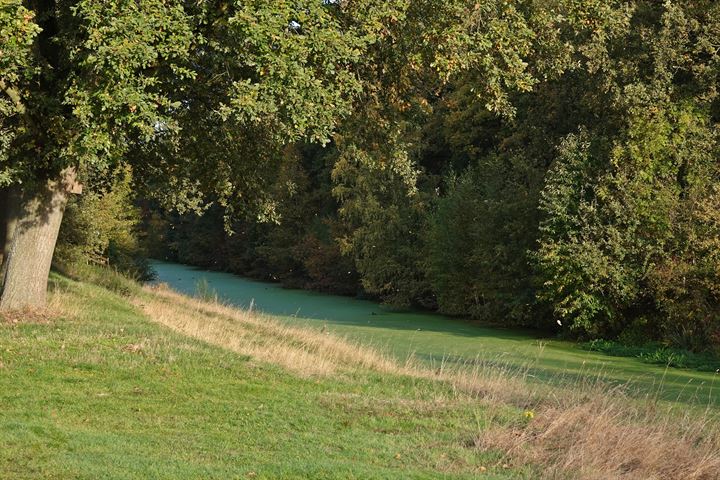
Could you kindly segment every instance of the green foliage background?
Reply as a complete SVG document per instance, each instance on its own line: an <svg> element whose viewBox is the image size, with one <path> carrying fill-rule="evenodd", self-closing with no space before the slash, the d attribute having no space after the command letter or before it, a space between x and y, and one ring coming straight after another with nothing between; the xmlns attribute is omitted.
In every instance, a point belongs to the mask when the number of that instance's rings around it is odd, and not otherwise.
<svg viewBox="0 0 720 480"><path fill-rule="evenodd" d="M110 190L103 192L88 192L83 195L72 197L67 205L54 256L54 262L60 268L72 271L81 265L100 265L109 267L138 280L147 280L152 278L152 272L147 263L147 252L143 244L139 229L141 218L141 210L134 205L135 200L131 187L131 173L129 170L119 174Z"/></svg>
<svg viewBox="0 0 720 480"><path fill-rule="evenodd" d="M297 208L311 198L325 198L324 219L335 226L323 240L336 257L354 260L352 281L333 274L332 262L310 261L322 266L314 276L334 279L323 289L367 294L397 306L418 306L492 322L555 329L578 337L619 339L628 345L653 340L692 350L712 350L720 339L720 268L717 129L717 43L720 26L718 7L710 2L683 4L679 2L586 3L582 6L563 2L551 6L493 10L489 3L474 13L497 27L482 40L465 33L448 44L434 37L432 45L453 45L455 57L440 48L436 55L413 43L433 33L458 33L460 3L438 6L422 30L413 22L420 2L412 3L388 34L370 50L364 99L325 149L307 149L303 165L290 177L307 180L307 165L321 160L327 167L290 201ZM309 257L297 253L310 221L290 215L278 225L244 227L244 240L230 249L218 267L307 287L295 277L309 278L299 265ZM485 40L509 55L492 65L505 67L488 73ZM550 32L539 29L551 11L565 19ZM175 259L212 267L212 261L197 262L178 245Z"/></svg>
<svg viewBox="0 0 720 480"><path fill-rule="evenodd" d="M154 255L326 291L373 296L393 305L429 308L499 323L543 327L582 338L649 339L695 350L711 350L720 344L720 171L718 160L720 5L710 1L474 1L460 0L200 2L144 0L129 4L87 1L30 3L8 0L0 8L0 189L11 184L31 188L73 166L90 193L70 205L57 257L108 258L117 265L131 265L142 245ZM132 235L140 208L144 234Z"/></svg>

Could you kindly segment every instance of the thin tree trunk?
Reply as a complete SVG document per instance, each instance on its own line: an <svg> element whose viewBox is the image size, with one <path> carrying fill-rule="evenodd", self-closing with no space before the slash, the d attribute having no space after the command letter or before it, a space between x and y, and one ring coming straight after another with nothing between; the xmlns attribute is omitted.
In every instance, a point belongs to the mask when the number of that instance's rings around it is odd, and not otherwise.
<svg viewBox="0 0 720 480"><path fill-rule="evenodd" d="M4 278L0 300L0 310L11 310L29 307L42 307L46 306L47 290L47 282L57 237L70 190L75 178L74 170L66 170L62 176L62 180L49 182L37 191L23 192L13 198L18 204L17 222L7 256L4 260Z"/></svg>

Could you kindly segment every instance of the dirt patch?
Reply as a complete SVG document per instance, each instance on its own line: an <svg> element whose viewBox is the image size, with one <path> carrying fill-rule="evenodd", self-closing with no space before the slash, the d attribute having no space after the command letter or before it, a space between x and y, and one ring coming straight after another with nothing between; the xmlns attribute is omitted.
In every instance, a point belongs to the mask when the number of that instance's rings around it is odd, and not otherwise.
<svg viewBox="0 0 720 480"><path fill-rule="evenodd" d="M46 324L51 323L53 319L57 317L57 313L47 308L24 308L24 309L4 311L0 312L0 324L5 325L38 324Z"/></svg>

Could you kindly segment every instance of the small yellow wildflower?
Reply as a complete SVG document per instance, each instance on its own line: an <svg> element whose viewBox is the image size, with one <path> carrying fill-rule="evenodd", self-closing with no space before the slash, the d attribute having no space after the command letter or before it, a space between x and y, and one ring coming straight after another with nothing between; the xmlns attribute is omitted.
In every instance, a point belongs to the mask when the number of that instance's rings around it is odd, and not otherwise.
<svg viewBox="0 0 720 480"><path fill-rule="evenodd" d="M534 417L534 412L530 410L526 410L524 413L524 417L528 419L533 419Z"/></svg>

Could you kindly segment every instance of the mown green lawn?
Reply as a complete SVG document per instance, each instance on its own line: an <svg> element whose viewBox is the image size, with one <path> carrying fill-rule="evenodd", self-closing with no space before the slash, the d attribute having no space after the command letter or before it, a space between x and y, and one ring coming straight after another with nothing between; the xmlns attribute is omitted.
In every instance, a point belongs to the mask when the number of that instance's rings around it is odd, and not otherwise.
<svg viewBox="0 0 720 480"><path fill-rule="evenodd" d="M100 288L53 276L52 289L63 291L61 299L77 313L43 323L0 324L0 478L117 479L201 479L289 478L338 479L477 478L483 466L482 478L535 478L530 469L503 468L499 452L480 452L472 442L488 421L507 426L523 421L522 411L507 406L490 412L482 404L455 396L441 384L367 372L346 373L332 378L301 378L275 367L176 334L147 320L123 298Z"/></svg>

